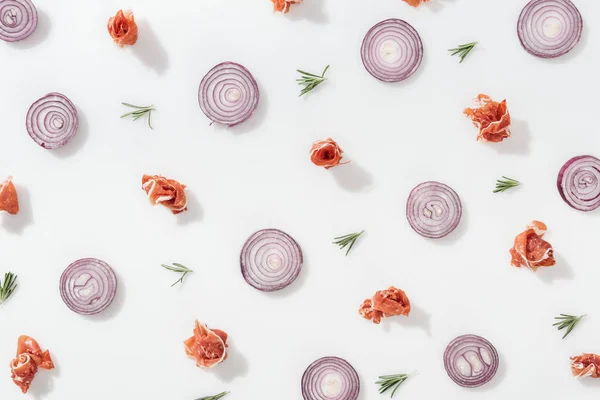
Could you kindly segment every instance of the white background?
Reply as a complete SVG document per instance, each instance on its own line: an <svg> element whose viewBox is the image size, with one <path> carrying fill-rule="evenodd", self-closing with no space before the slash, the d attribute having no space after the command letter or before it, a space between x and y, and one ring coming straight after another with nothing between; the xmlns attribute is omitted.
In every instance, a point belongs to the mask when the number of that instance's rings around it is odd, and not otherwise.
<svg viewBox="0 0 600 400"><path fill-rule="evenodd" d="M570 54L554 61L535 58L520 48L515 25L524 0L436 0L415 10L400 0L308 0L285 16L272 12L269 0L126 0L36 0L41 22L33 36L19 44L0 43L1 176L13 175L22 205L18 216L0 216L0 270L19 274L19 288L0 311L0 398L64 400L147 399L193 399L230 389L229 399L276 400L301 399L300 380L305 367L320 356L337 355L350 361L361 377L361 400L379 399L374 383L378 375L419 371L396 395L403 399L553 399L598 396L598 381L571 378L569 356L600 351L598 302L600 213L580 213L565 205L556 191L556 176L563 163L576 154L600 155L597 102L600 34L592 18L600 14L600 1L576 0L585 22L583 39ZM239 251L246 238L257 229L279 227L299 241L306 263L298 280L286 290L270 295L247 286L239 271ZM371 77L362 66L358 50L365 32L374 24L391 16L408 20L423 37L425 56L419 71L405 83L384 84ZM197 88L205 72L226 59L244 64L258 80L261 96L258 111L249 121L230 130L210 124L197 105ZM108 261L119 277L118 297L107 311L92 319L76 315L63 304L58 291L59 276L69 263L85 256ZM458 230L443 240L426 240L411 230L404 215L408 191L424 180L437 180L453 186L462 199L464 214ZM441 357L448 342L463 333L481 334L497 346L501 366L493 381L478 389L463 389L447 378ZM32 102L51 91L63 92L77 105L81 128L72 143L51 152L35 145L25 130L25 115ZM461 112L480 91L500 100L506 98L513 118L513 137L500 144L477 143L476 130ZM535 273L511 267L509 251L514 238L532 218L547 222L558 265ZM182 341L191 335L195 318L231 335L229 360L210 371L200 370L185 355ZM38 373L26 398L11 381L8 367L20 334L30 335L51 352L57 369ZM396 317L375 325L356 315L362 300L391 284L404 289L414 306L410 318ZM189 186L189 211L179 216L149 204L140 184L144 173L170 176ZM133 8L140 30L138 44L122 50L112 42L104 25L119 8ZM350 164L325 171L308 160L311 142L331 136L341 145ZM295 68L318 72L331 63L328 82L299 99ZM122 101L156 105L153 131L142 121L121 120ZM589 314L566 340L552 327L553 317L561 313ZM347 257L331 243L333 237L363 229L367 231ZM195 270L180 287L169 287L178 277L159 265L178 261ZM523 181L522 188L492 195L495 180L503 174ZM446 49L475 40L480 43L462 65Z"/></svg>

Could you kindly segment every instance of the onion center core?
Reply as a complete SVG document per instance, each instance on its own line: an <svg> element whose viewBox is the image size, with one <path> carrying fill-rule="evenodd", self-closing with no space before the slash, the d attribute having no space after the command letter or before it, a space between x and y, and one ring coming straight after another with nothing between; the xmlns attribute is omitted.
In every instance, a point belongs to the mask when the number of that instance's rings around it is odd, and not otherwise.
<svg viewBox="0 0 600 400"><path fill-rule="evenodd" d="M325 375L322 381L321 386L322 392L325 396L330 398L334 398L340 394L343 388L340 376L335 373L330 373Z"/></svg>
<svg viewBox="0 0 600 400"><path fill-rule="evenodd" d="M13 9L9 9L4 15L4 21L7 26L13 27L17 25L17 16L14 10Z"/></svg>
<svg viewBox="0 0 600 400"><path fill-rule="evenodd" d="M401 53L399 48L398 43L392 40L386 40L381 44L380 51L380 55L383 60L391 64L396 62L401 58Z"/></svg>
<svg viewBox="0 0 600 400"><path fill-rule="evenodd" d="M236 88L232 88L232 89L227 90L225 95L227 100L231 102L237 102L241 98L241 94L240 90Z"/></svg>
<svg viewBox="0 0 600 400"><path fill-rule="evenodd" d="M270 269L274 271L276 271L280 269L282 265L282 261L281 257L277 254L270 254L267 259L267 263Z"/></svg>
<svg viewBox="0 0 600 400"><path fill-rule="evenodd" d="M562 26L561 21L556 18L552 17L553 18L548 18L543 24L543 32L545 36L552 39L557 37L561 34L562 30Z"/></svg>

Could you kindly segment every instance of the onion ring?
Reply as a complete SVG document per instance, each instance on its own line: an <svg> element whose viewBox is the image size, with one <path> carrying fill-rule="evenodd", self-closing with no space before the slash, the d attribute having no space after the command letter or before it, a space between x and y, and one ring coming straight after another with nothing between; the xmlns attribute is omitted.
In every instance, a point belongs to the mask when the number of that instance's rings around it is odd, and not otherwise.
<svg viewBox="0 0 600 400"><path fill-rule="evenodd" d="M116 295L117 283L117 279L115 274L111 267L103 261L92 258L86 258L77 260L68 266L61 276L59 285L61 297L67 306L73 311L79 314L86 315L90 315L99 313L107 308L111 303Z"/></svg>
<svg viewBox="0 0 600 400"><path fill-rule="evenodd" d="M37 144L46 149L55 149L64 146L75 134L78 128L79 122L76 108L70 100L65 96L59 93L49 93L32 104L26 116L26 127L30 136Z"/></svg>
<svg viewBox="0 0 600 400"><path fill-rule="evenodd" d="M232 62L224 62L215 66L205 75L200 84L198 96L200 107L204 114L212 121L232 127L245 121L252 116L258 106L259 98L259 89L256 81L250 72L242 65Z"/></svg>
<svg viewBox="0 0 600 400"><path fill-rule="evenodd" d="M428 181L420 184L413 189L408 198L406 208L406 216L411 227L419 234L425 237L434 239L444 237L453 231L459 224L462 214L462 205L459 197L453 189L442 183L432 181Z"/></svg>
<svg viewBox="0 0 600 400"><path fill-rule="evenodd" d="M568 205L577 210L586 212L594 210L600 206L600 160L594 156L584 155L571 158L561 169L558 174L557 183L558 190L562 198Z"/></svg>
<svg viewBox="0 0 600 400"><path fill-rule="evenodd" d="M352 366L345 360L338 357L323 357L313 362L305 371L302 377L301 383L302 393L304 400L357 400L360 390L360 382L358 374Z"/></svg>
<svg viewBox="0 0 600 400"><path fill-rule="evenodd" d="M297 277L302 269L303 259L302 251L297 243L291 236L277 229L266 229L255 232L245 243L240 254L240 262L242 275L248 284L261 291L267 292L280 290L291 284Z"/></svg>
<svg viewBox="0 0 600 400"><path fill-rule="evenodd" d="M463 387L470 388L478 387L490 381L496 374L499 364L499 357L497 351L491 343L484 338L476 335L462 335L451 341L444 352L444 366L450 378L457 384Z"/></svg>
<svg viewBox="0 0 600 400"><path fill-rule="evenodd" d="M535 56L543 58L553 58L561 56L572 50L580 40L583 28L583 21L580 13L576 6L569 0L531 0L523 9L518 20L517 31L520 41L526 51Z"/></svg>
<svg viewBox="0 0 600 400"><path fill-rule="evenodd" d="M36 29L38 22L38 13L33 3L29 0L0 0L0 39L7 42L14 42L22 40L30 36Z"/></svg>
<svg viewBox="0 0 600 400"><path fill-rule="evenodd" d="M400 19L388 19L378 23L369 30L363 40L361 48L361 57L365 68L375 78L385 82L397 82L407 79L417 70L421 63L423 56L423 45L420 37L416 30L408 23Z"/></svg>

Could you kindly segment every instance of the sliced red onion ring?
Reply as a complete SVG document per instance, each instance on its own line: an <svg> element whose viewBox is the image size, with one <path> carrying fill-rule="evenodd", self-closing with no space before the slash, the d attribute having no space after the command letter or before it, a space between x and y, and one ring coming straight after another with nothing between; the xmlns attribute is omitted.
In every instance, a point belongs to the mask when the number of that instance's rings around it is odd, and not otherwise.
<svg viewBox="0 0 600 400"><path fill-rule="evenodd" d="M38 22L38 15L35 7L31 0L0 0L0 39L9 42L14 42L22 40L31 35L36 29Z"/></svg>
<svg viewBox="0 0 600 400"><path fill-rule="evenodd" d="M532 0L523 8L518 21L517 30L520 41L525 50L538 57L545 58L552 58L561 56L573 49L580 40L583 28L583 22L580 12L570 0Z"/></svg>
<svg viewBox="0 0 600 400"><path fill-rule="evenodd" d="M462 205L459 197L453 189L442 183L432 181L428 181L420 184L412 190L407 200L406 213L409 224L418 234L428 238L440 238L445 236L452 232L459 224L462 214Z"/></svg>
<svg viewBox="0 0 600 400"><path fill-rule="evenodd" d="M499 357L497 351L489 341L482 337L475 335L463 335L454 339L447 347L444 353L444 366L450 378L459 385L468 388L474 388L482 385L490 381L496 373L499 365Z"/></svg>
<svg viewBox="0 0 600 400"><path fill-rule="evenodd" d="M259 91L257 83L251 73L242 65L232 62L224 62L215 66L205 75L200 84L198 96L200 107L205 115L212 121L232 127L245 121L255 112L259 101Z"/></svg>
<svg viewBox="0 0 600 400"><path fill-rule="evenodd" d="M77 260L68 266L61 276L59 285L61 297L67 306L73 311L79 314L90 315L99 313L107 308L113 300L116 294L117 284L117 279L115 274L111 267L103 261L93 258L86 258Z"/></svg>
<svg viewBox="0 0 600 400"><path fill-rule="evenodd" d="M358 374L352 366L345 360L338 357L324 357L315 361L307 368L302 377L301 383L303 400L357 400L360 390L360 382Z"/></svg>
<svg viewBox="0 0 600 400"><path fill-rule="evenodd" d="M286 233L276 229L264 229L256 232L247 240L242 249L240 257L241 271L244 278L248 284L259 290L268 292L280 290L291 284L297 277L302 269L303 259L302 251L296 241Z"/></svg>
<svg viewBox="0 0 600 400"><path fill-rule="evenodd" d="M557 182L558 191L565 202L574 209L585 212L594 210L600 206L600 160L595 157L587 155L574 157L566 162L559 172Z"/></svg>
<svg viewBox="0 0 600 400"><path fill-rule="evenodd" d="M374 77L385 82L397 82L407 79L417 70L421 63L423 56L423 45L420 37L416 30L408 23L400 19L388 19L378 23L369 30L363 40L361 48L361 57L366 70Z"/></svg>
<svg viewBox="0 0 600 400"><path fill-rule="evenodd" d="M59 93L49 93L32 104L26 116L26 124L27 130L31 138L40 146L47 149L55 149L63 146L74 136L77 131L79 122L76 109L72 102L65 96Z"/></svg>

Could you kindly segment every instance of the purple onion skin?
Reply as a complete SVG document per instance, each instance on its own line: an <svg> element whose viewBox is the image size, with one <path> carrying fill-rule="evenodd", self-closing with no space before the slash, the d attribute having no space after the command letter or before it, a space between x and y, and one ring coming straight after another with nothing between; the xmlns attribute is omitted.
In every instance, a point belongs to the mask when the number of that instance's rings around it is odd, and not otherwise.
<svg viewBox="0 0 600 400"><path fill-rule="evenodd" d="M557 188L562 199L571 207L579 211L587 212L592 211L600 207L600 159L589 155L575 156L565 163L559 172L557 179ZM596 192L596 196L590 199L578 199L575 192L578 188L587 189L589 185L593 185L594 192ZM566 174L572 175L571 173L587 174L579 178L579 186L575 181L572 186L568 186L569 182L562 182ZM587 161L585 170L581 168L583 162ZM584 204L577 204L576 201L582 202ZM578 169L571 171L578 166Z"/></svg>
<svg viewBox="0 0 600 400"><path fill-rule="evenodd" d="M60 93L53 92L46 95L34 102L28 111L26 118L26 128L29 135L38 145L46 149L56 149L61 147L68 143L74 136L78 130L79 122L77 111L73 103L64 95ZM47 116L41 121L37 118L44 112L51 110L53 118L48 120Z"/></svg>
<svg viewBox="0 0 600 400"><path fill-rule="evenodd" d="M37 27L38 21L38 15L37 10L31 0L0 0L0 39L7 42L16 42L27 38L34 32ZM8 26L7 22L18 25ZM18 27L19 31L14 31Z"/></svg>
<svg viewBox="0 0 600 400"><path fill-rule="evenodd" d="M203 78L199 87L198 98L200 107L203 112L211 121L211 126L214 122L226 125L230 128L242 123L249 119L254 113L258 107L260 96L258 85L253 76L248 69L240 64L233 62L222 62L211 69ZM237 76L243 80L244 85L237 85L235 89L244 91L245 95L242 100L246 100L244 109L235 111L227 110L224 101L215 102L214 91L209 94L209 90L215 82L220 83L215 78L222 73L226 73L226 71L235 71ZM223 95L226 99L228 90ZM222 90L217 94L221 95ZM211 99L214 104L211 105Z"/></svg>
<svg viewBox="0 0 600 400"><path fill-rule="evenodd" d="M444 352L444 364L446 371L451 379L460 386L467 388L473 388L481 386L490 381L496 374L499 364L499 358L498 353L494 346L484 338L476 335L462 335L451 341ZM469 363L464 355L470 357L472 361L477 361L484 367L485 371L477 377L470 376L468 377L461 374L456 364L457 360L462 358L461 363L470 365L472 371L473 365ZM487 355L484 358L483 354Z"/></svg>
<svg viewBox="0 0 600 400"><path fill-rule="evenodd" d="M326 399L335 400L357 400L360 390L360 379L355 369L345 360L338 357L330 356L318 359L309 365L302 376L301 385L303 400L322 400ZM344 384L345 391L334 397L325 397L319 389L320 385L319 376L334 371L344 378Z"/></svg>
<svg viewBox="0 0 600 400"><path fill-rule="evenodd" d="M303 255L301 249L295 240L289 235L284 232L277 229L264 229L256 232L248 239L244 245L240 254L240 260L241 272L243 277L249 285L263 292L269 292L281 290L293 283L300 273L303 265ZM263 248L268 244L272 245L277 243L278 247L273 247L270 249L276 249L285 248L285 258L282 260L288 268L282 271L286 273L276 276L277 280L273 281L266 280L270 277L264 273L267 269L268 255L263 261L260 266L256 264L256 259L251 257L252 250L264 240L267 244L262 244L259 249ZM277 255L277 252L268 253Z"/></svg>
<svg viewBox="0 0 600 400"><path fill-rule="evenodd" d="M117 286L117 278L111 267L103 261L93 258L83 258L75 261L68 266L62 274L59 283L59 288L61 296L66 305L73 311L82 315L92 315L97 314L105 310L112 302L116 294ZM91 299L79 297L77 288L84 288L88 291L98 288Z"/></svg>
<svg viewBox="0 0 600 400"><path fill-rule="evenodd" d="M458 194L449 186L439 182L432 181L428 181L420 184L413 188L408 198L406 208L406 214L408 222L413 230L424 237L432 239L438 239L446 236L455 230L459 225L462 215L462 205ZM423 215L424 209L418 205L430 204L432 200L436 200L434 205L438 207L440 202L451 206L444 210L448 214L455 210L455 214L449 216L450 220L446 219L436 227L433 223L435 219L427 217ZM427 202L419 201L421 198L430 199ZM432 193L432 196L424 197L424 194ZM436 210L430 210L431 207L426 209L431 213ZM444 200L443 202L437 200L439 199Z"/></svg>
<svg viewBox="0 0 600 400"><path fill-rule="evenodd" d="M554 58L559 57L571 51L579 43L583 29L583 20L579 11L575 5L569 0L531 0L523 9L519 17L517 25L517 33L520 41L524 49L532 55L542 58ZM553 46L539 42L541 37L547 41L554 39L545 36L543 32L536 30L534 24L544 8L546 13L550 11L555 11L561 14L565 17L564 22L570 23L569 28L568 37L564 39ZM568 28L563 26L564 29Z"/></svg>

